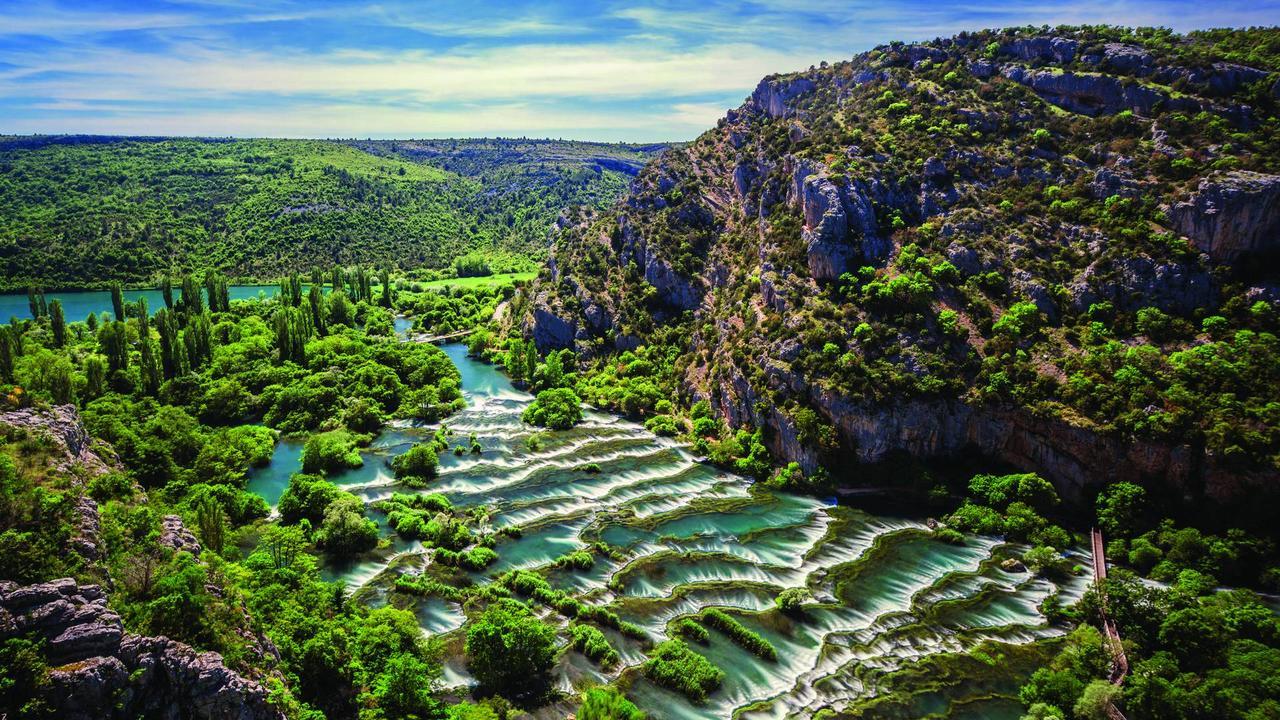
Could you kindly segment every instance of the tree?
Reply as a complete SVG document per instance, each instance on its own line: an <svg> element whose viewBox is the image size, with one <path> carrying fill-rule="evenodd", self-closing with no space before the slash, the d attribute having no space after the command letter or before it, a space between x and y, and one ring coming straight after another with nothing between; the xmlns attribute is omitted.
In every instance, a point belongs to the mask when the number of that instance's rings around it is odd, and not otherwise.
<svg viewBox="0 0 1280 720"><path fill-rule="evenodd" d="M272 524L261 535L257 549L267 554L276 570L281 570L292 568L298 556L306 546L306 541L301 530L297 526Z"/></svg>
<svg viewBox="0 0 1280 720"><path fill-rule="evenodd" d="M380 273L380 282L382 290L380 301L381 306L387 308L394 308L394 289L391 281L389 269L383 268Z"/></svg>
<svg viewBox="0 0 1280 720"><path fill-rule="evenodd" d="M338 325L353 326L354 320L354 312L346 292L340 290L336 290L330 294L328 320L329 325Z"/></svg>
<svg viewBox="0 0 1280 720"><path fill-rule="evenodd" d="M376 523L364 516L364 506L360 499L349 493L341 493L325 510L320 529L316 532L316 542L319 547L338 555L349 555L369 550L376 546L378 541L378 529Z"/></svg>
<svg viewBox="0 0 1280 720"><path fill-rule="evenodd" d="M336 485L321 476L297 473L290 477L289 485L279 499L278 508L283 523L294 524L303 519L309 520L313 523L319 523L323 518L325 510L342 492Z"/></svg>
<svg viewBox="0 0 1280 720"><path fill-rule="evenodd" d="M522 415L522 420L533 425L541 426L556 430L568 429L581 422L583 416L580 397L570 388L553 388L539 392L534 402L529 405Z"/></svg>
<svg viewBox="0 0 1280 720"><path fill-rule="evenodd" d="M409 476L430 479L435 477L439 460L437 451L433 443L426 442L416 444L404 453L392 459L391 466L397 478L401 478Z"/></svg>
<svg viewBox="0 0 1280 720"><path fill-rule="evenodd" d="M429 680L438 674L438 669L410 653L400 653L391 657L382 673L378 675L373 684L373 695L386 718L418 719L423 720L438 717L440 712L439 704L431 694L432 684Z"/></svg>
<svg viewBox="0 0 1280 720"><path fill-rule="evenodd" d="M139 377L142 393L153 397L158 394L162 380L162 372L157 350L155 346L155 341L148 337L144 337L139 344L140 352Z"/></svg>
<svg viewBox="0 0 1280 720"><path fill-rule="evenodd" d="M583 695L583 702L576 715L577 720L645 720L645 714L638 709L632 702L614 688L605 686L588 689Z"/></svg>
<svg viewBox="0 0 1280 720"><path fill-rule="evenodd" d="M196 505L197 526L205 549L221 555L224 546L226 526L225 513L221 505L210 496L206 496Z"/></svg>
<svg viewBox="0 0 1280 720"><path fill-rule="evenodd" d="M43 289L32 286L28 288L28 304L30 313L33 319L38 320L47 314L47 303Z"/></svg>
<svg viewBox="0 0 1280 720"><path fill-rule="evenodd" d="M105 390L105 381L107 370L106 366L101 355L93 354L87 356L84 361L84 371L86 379L85 398L90 400L101 396Z"/></svg>
<svg viewBox="0 0 1280 720"><path fill-rule="evenodd" d="M1120 688L1105 680L1094 680L1087 685L1073 708L1074 715L1081 720L1109 720L1107 709L1120 695Z"/></svg>
<svg viewBox="0 0 1280 720"><path fill-rule="evenodd" d="M122 288L119 282L112 284L110 288L111 299L114 315L116 321L124 321L126 317Z"/></svg>
<svg viewBox="0 0 1280 720"><path fill-rule="evenodd" d="M357 448L356 436L349 431L340 429L311 435L305 442L301 456L303 473L331 473L362 466L363 460Z"/></svg>
<svg viewBox="0 0 1280 720"><path fill-rule="evenodd" d="M61 348L65 346L67 338L67 327L62 305L60 300L55 299L49 304L50 309L51 327L55 347Z"/></svg>
<svg viewBox="0 0 1280 720"><path fill-rule="evenodd" d="M311 284L308 294L308 308L310 315L312 325L318 335L323 336L327 334L327 313L325 305L322 287L318 284Z"/></svg>
<svg viewBox="0 0 1280 720"><path fill-rule="evenodd" d="M1097 517L1099 526L1104 532L1113 537L1132 537L1142 532L1141 521L1146 503L1146 491L1140 486L1127 482L1118 482L1107 487L1097 499Z"/></svg>
<svg viewBox="0 0 1280 720"><path fill-rule="evenodd" d="M509 697L519 697L544 688L556 654L554 629L537 618L527 606L513 599L503 598L494 602L467 628L465 646L469 669L483 687Z"/></svg>
<svg viewBox="0 0 1280 720"><path fill-rule="evenodd" d="M181 279L181 295L179 301L179 307L183 315L196 315L204 312L204 306L203 297L199 286L190 274L184 274Z"/></svg>
<svg viewBox="0 0 1280 720"><path fill-rule="evenodd" d="M184 365L180 350L177 320L173 313L168 309L162 309L156 313L154 320L159 339L161 364L164 378L171 379L180 373Z"/></svg>
<svg viewBox="0 0 1280 720"><path fill-rule="evenodd" d="M160 288L165 309L172 311L174 307L173 285L170 277L166 276L162 278Z"/></svg>
<svg viewBox="0 0 1280 720"><path fill-rule="evenodd" d="M105 323L100 329L98 338L101 351L107 358L109 374L113 374L127 370L129 365L129 350L127 333L123 322L117 320Z"/></svg>

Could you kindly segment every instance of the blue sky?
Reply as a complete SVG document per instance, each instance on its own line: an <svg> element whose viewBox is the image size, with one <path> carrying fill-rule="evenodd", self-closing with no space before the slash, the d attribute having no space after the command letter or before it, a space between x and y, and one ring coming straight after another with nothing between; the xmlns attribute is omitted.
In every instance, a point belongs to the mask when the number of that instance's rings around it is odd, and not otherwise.
<svg viewBox="0 0 1280 720"><path fill-rule="evenodd" d="M926 39L967 29L1027 24L1096 23L1167 26L1179 29L1280 23L1280 0L1230 1L1159 0L1151 2L1042 0L1030 3L840 0L584 2L502 2L495 0L354 3L325 0L166 0L95 1L0 0L0 133L82 133L300 137L526 136L645 141L691 139L743 99L763 75L846 58L884 41Z"/></svg>

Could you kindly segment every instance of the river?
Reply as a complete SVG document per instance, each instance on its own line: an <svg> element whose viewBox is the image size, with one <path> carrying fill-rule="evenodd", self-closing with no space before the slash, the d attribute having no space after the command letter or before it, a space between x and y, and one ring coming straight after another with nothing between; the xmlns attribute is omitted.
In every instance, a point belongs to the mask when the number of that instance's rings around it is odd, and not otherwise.
<svg viewBox="0 0 1280 720"><path fill-rule="evenodd" d="M91 313L113 312L110 291L76 291L46 292L46 301L57 299L62 303L65 317L68 322L82 321ZM0 322L7 322L12 318L31 319L27 293L6 293L0 295ZM231 300L242 300L262 297L272 297L278 293L279 287L275 285L238 285L227 288ZM149 310L153 313L164 306L163 297L159 289L135 289L122 291L126 303L133 303L144 297L147 301ZM174 300L181 296L180 289L174 288Z"/></svg>
<svg viewBox="0 0 1280 720"><path fill-rule="evenodd" d="M598 538L628 550L622 562L602 558L588 571L552 570L549 581L590 603L607 605L663 640L668 620L712 606L750 610L741 621L770 640L778 650L778 662L761 661L713 630L709 646L690 644L726 671L725 684L701 707L642 678L637 667L646 658L640 644L609 630L605 633L622 655L631 697L654 718L802 718L879 692L878 676L932 654L969 648L987 638L1018 644L1061 633L1045 621L1036 608L1057 586L1047 580L1000 570L998 560L1016 550L993 538L971 538L961 546L936 541L921 520L875 515L820 499L765 490L745 479L698 462L684 446L614 416L589 410L582 425L563 432L540 432L519 421L532 396L513 387L494 367L468 358L464 346L456 344L443 347L460 371L468 407L446 420L461 441L474 432L485 451L478 455L442 454L440 474L429 490L445 493L456 506L489 505L494 527L519 525L524 535L498 543L499 562L473 577L480 582L514 568L537 568ZM395 574L418 569L427 561L421 545L394 539L389 548L356 561L324 567L326 578L346 581L366 602L382 603ZM365 452L365 465L333 478L370 503L400 490L385 462L434 428L392 427ZM299 444L283 440L271 465L253 472L249 487L274 504L299 464ZM946 697L933 692L921 698L918 713L951 713L953 717L1018 718L1021 707L1007 699L988 699L953 708ZM431 597L413 606L426 633L445 634L459 630L465 618L459 606ZM611 679L578 652L566 652L555 669L557 686L567 690ZM818 602L798 621L771 610L780 590L806 586ZM470 682L461 657L446 660L446 680L452 684ZM1061 587L1064 601L1081 595L1087 577ZM598 463L601 473L584 472L586 463Z"/></svg>

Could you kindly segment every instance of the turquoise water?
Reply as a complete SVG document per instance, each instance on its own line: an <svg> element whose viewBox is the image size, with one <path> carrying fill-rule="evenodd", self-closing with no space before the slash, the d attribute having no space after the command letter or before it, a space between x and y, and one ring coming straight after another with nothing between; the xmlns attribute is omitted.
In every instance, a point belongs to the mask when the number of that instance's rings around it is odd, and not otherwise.
<svg viewBox="0 0 1280 720"><path fill-rule="evenodd" d="M110 291L98 291L46 292L46 301L57 299L63 304L64 314L68 321L82 321L91 313L113 312ZM0 294L0 322L7 322L12 318L31 319L27 295L23 293ZM246 285L228 287L230 300L241 300L275 296L280 289L274 285ZM159 289L144 289L140 290L123 290L125 302L131 303L145 297L152 313L164 306L163 297ZM173 292L175 300L181 296L180 290L176 287Z"/></svg>
<svg viewBox="0 0 1280 720"><path fill-rule="evenodd" d="M582 425L565 432L536 431L518 420L530 399L493 367L470 359L460 344L443 347L460 370L467 408L446 420L460 442L474 432L485 451L477 455L441 455L441 473L428 492L444 492L458 507L489 506L493 528L520 526L523 537L498 542L499 562L472 578L480 582L514 568L536 569L599 539L625 550L625 560L598 558L591 570L550 570L548 580L592 604L605 604L661 641L669 622L712 606L730 609L778 648L778 662L762 662L714 630L708 646L692 645L727 671L724 685L701 707L645 680L638 670L646 655L639 642L605 631L623 658L622 667L606 673L575 651L564 652L556 668L555 685L567 691L626 675L630 696L656 719L807 718L823 708L839 709L882 690L876 678L934 653L960 651L986 639L1023 643L1061 633L1047 624L1035 607L1055 586L1047 581L1001 571L997 560L1012 549L991 538L973 538L961 546L938 543L920 521L871 514L818 499L764 490L743 478L700 463L679 443L647 433L639 424L589 410ZM347 563L325 565L325 578L344 580L370 602L385 602L395 574L417 572L430 560L421 545L394 539L389 547ZM363 454L365 465L334 478L369 503L401 490L385 463L436 426L388 428ZM408 605L429 635L454 634L466 620L460 606L437 598L396 597L397 605ZM285 440L270 466L253 472L249 487L274 504L298 465L299 444ZM790 587L806 587L816 600L798 620L772 610L777 594ZM446 682L470 683L462 657L447 658ZM996 702L970 707L968 717L1008 715L1011 705ZM1079 596L1086 583L1084 578L1061 587L1064 597ZM587 463L599 464L601 473L584 472ZM920 703L945 703L946 699L928 697Z"/></svg>

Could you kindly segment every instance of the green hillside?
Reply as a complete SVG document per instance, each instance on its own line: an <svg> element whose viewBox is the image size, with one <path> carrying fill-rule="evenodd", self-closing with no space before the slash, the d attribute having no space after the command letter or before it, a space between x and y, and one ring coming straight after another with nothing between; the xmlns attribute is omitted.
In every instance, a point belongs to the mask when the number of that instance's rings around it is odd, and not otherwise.
<svg viewBox="0 0 1280 720"><path fill-rule="evenodd" d="M479 141L474 155L489 157L482 172L446 172L424 158L392 152L389 145L369 152L345 143L313 140L122 139L69 137L0 139L0 283L9 290L37 283L49 286L89 286L111 281L149 282L162 272L216 268L234 276L263 277L335 264L371 263L448 268L456 257L474 250L537 259L544 254L548 229L563 207L580 204L603 205L619 195L644 152L592 145L593 153L561 158L552 168L526 173L518 161L498 154L499 141ZM611 158L616 153L628 161L605 166L587 158ZM519 175L518 189L502 178ZM472 141L449 141L466 148Z"/></svg>

